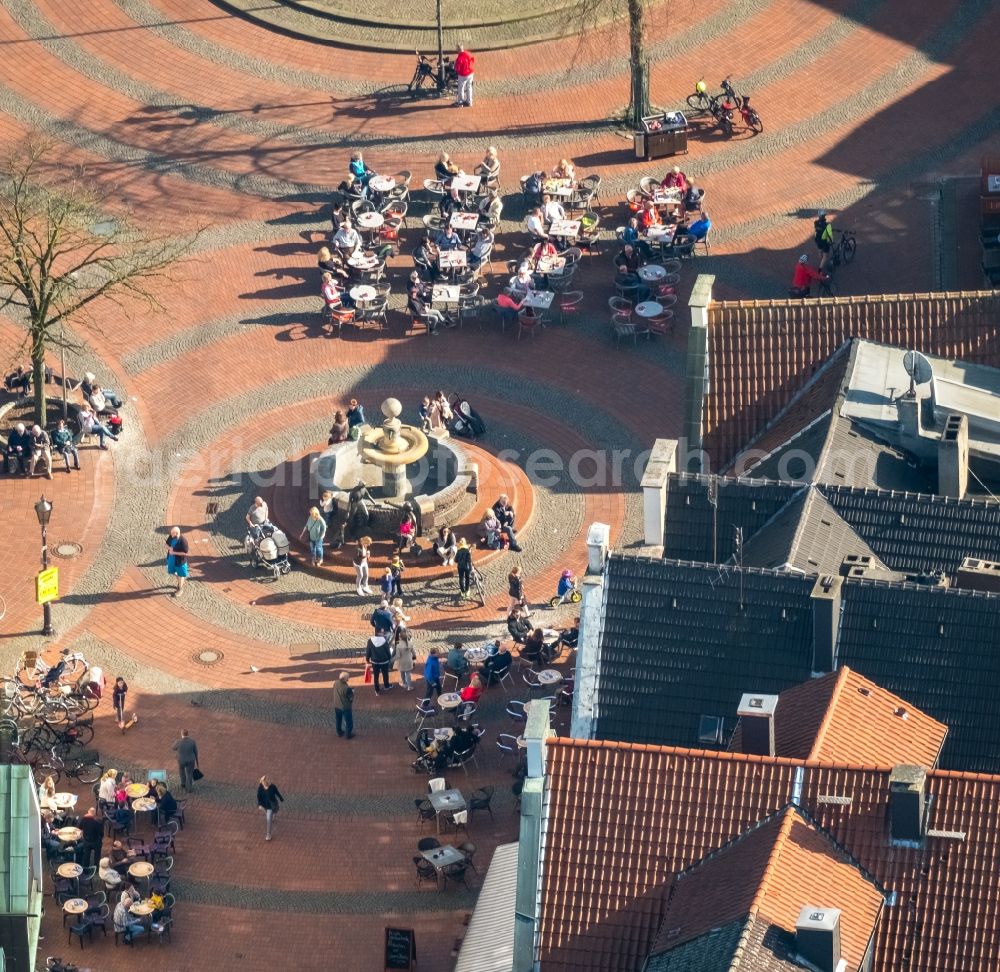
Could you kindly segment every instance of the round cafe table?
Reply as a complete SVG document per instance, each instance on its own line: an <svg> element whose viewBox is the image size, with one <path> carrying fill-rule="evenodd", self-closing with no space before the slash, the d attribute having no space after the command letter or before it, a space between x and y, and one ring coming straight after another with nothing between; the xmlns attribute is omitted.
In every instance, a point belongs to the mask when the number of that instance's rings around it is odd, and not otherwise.
<svg viewBox="0 0 1000 972"><path fill-rule="evenodd" d="M647 318L656 316L661 313L663 309L661 304L655 301L645 301L635 305L635 312L638 316Z"/></svg>
<svg viewBox="0 0 1000 972"><path fill-rule="evenodd" d="M377 292L374 287L367 285L359 285L352 288L349 292L352 299L359 303L366 302L372 300L377 296Z"/></svg>
<svg viewBox="0 0 1000 972"><path fill-rule="evenodd" d="M68 792L57 792L54 796L47 799L46 803L49 809L54 810L64 810L69 809L75 806L78 799L76 795Z"/></svg>
<svg viewBox="0 0 1000 972"><path fill-rule="evenodd" d="M643 280L647 282L655 282L663 279L666 275L666 270L661 265L651 264L640 267L638 271L638 276Z"/></svg>
<svg viewBox="0 0 1000 972"><path fill-rule="evenodd" d="M369 181L369 185L372 190L376 192L388 192L392 190L396 184L394 177L378 175L372 177Z"/></svg>
<svg viewBox="0 0 1000 972"><path fill-rule="evenodd" d="M154 910L153 904L146 900L134 902L128 910L133 914L140 917L146 917L152 914Z"/></svg>
<svg viewBox="0 0 1000 972"><path fill-rule="evenodd" d="M78 921L82 920L82 915L87 911L88 903L85 899L79 898L68 899L63 905L63 909L66 913L78 916Z"/></svg>
<svg viewBox="0 0 1000 972"><path fill-rule="evenodd" d="M83 834L81 829L74 827L64 827L55 832L58 839L65 843L73 843L78 841L82 838Z"/></svg>
<svg viewBox="0 0 1000 972"><path fill-rule="evenodd" d="M438 698L438 703L442 709L451 710L457 708L462 702L460 694L456 692L442 694Z"/></svg>
<svg viewBox="0 0 1000 972"><path fill-rule="evenodd" d="M464 654L466 659L471 662L480 664L486 660L490 653L488 648L484 646L479 646L465 649Z"/></svg>
<svg viewBox="0 0 1000 972"><path fill-rule="evenodd" d="M378 260L374 255L370 256L360 255L351 256L347 261L348 265L356 269L369 270L376 268L378 265Z"/></svg>
<svg viewBox="0 0 1000 972"><path fill-rule="evenodd" d="M130 865L128 872L130 875L140 880L148 880L154 871L154 866L152 863L139 861Z"/></svg>
<svg viewBox="0 0 1000 972"><path fill-rule="evenodd" d="M149 790L148 784L142 783L130 783L125 789L126 795L133 800L144 797L148 794Z"/></svg>
<svg viewBox="0 0 1000 972"><path fill-rule="evenodd" d="M438 728L434 730L434 737L436 740L445 741L450 740L454 734L454 730L450 728Z"/></svg>
<svg viewBox="0 0 1000 972"><path fill-rule="evenodd" d="M61 877L69 879L75 879L79 878L83 871L82 865L70 862L67 862L60 865L57 869L57 874Z"/></svg>
<svg viewBox="0 0 1000 972"><path fill-rule="evenodd" d="M538 680L541 685L554 685L562 680L562 676L559 671L552 669L546 669L538 673Z"/></svg>
<svg viewBox="0 0 1000 972"><path fill-rule="evenodd" d="M150 813L156 809L156 801L151 797L141 797L132 801L132 809L134 813Z"/></svg>
<svg viewBox="0 0 1000 972"><path fill-rule="evenodd" d="M360 228L368 230L374 230L380 228L384 223L384 218L379 212L366 211L356 215L355 221Z"/></svg>

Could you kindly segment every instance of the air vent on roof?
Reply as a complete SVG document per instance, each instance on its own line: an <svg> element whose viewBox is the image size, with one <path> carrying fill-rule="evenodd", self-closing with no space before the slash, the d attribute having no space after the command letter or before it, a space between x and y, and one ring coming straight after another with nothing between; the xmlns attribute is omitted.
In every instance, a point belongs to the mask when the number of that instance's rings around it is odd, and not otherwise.
<svg viewBox="0 0 1000 972"><path fill-rule="evenodd" d="M908 719L908 713L905 707L901 706L897 706L894 710L893 714L898 717L904 720Z"/></svg>
<svg viewBox="0 0 1000 972"><path fill-rule="evenodd" d="M868 576L872 572L878 569L878 565L874 558L868 555L863 555L852 554L844 556L840 569L841 576L852 577L856 578Z"/></svg>
<svg viewBox="0 0 1000 972"><path fill-rule="evenodd" d="M821 804L841 806L851 806L853 798L849 796L840 796L829 794L816 796L817 803Z"/></svg>
<svg viewBox="0 0 1000 972"><path fill-rule="evenodd" d="M977 558L965 557L955 574L955 586L959 588L977 590L989 592L1000 592L1000 562L985 560Z"/></svg>
<svg viewBox="0 0 1000 972"><path fill-rule="evenodd" d="M859 686L858 693L865 697L870 697L872 691L866 686Z"/></svg>
<svg viewBox="0 0 1000 972"><path fill-rule="evenodd" d="M966 832L941 830L929 830L927 832L927 836L935 838L962 841L966 840Z"/></svg>
<svg viewBox="0 0 1000 972"><path fill-rule="evenodd" d="M833 908L819 908L808 904L801 911L796 922L796 950L801 958L821 972L837 972L841 962L840 910Z"/></svg>

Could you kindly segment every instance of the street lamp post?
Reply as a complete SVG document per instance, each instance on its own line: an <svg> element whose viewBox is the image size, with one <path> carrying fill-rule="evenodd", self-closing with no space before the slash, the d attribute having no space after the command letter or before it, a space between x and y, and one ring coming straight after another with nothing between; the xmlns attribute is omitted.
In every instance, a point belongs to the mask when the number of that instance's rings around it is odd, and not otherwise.
<svg viewBox="0 0 1000 972"><path fill-rule="evenodd" d="M445 90L447 81L444 68L443 51L443 40L442 7L441 0L436 0L436 21L437 35L438 57L438 86L441 91Z"/></svg>
<svg viewBox="0 0 1000 972"><path fill-rule="evenodd" d="M48 569L47 527L52 513L53 504L42 495L34 507L41 530L41 566L43 571ZM51 637L55 633L52 624L51 605L47 600L43 605L43 635Z"/></svg>

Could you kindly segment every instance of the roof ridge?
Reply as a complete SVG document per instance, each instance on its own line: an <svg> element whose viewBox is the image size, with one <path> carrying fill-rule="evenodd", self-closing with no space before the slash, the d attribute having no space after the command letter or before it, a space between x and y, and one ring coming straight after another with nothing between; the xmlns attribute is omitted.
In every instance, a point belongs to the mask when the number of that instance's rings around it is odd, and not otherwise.
<svg viewBox="0 0 1000 972"><path fill-rule="evenodd" d="M807 759L816 759L822 745L826 733L831 723L836 706L844 686L851 672L849 666L842 666L837 672L836 682L829 698L823 718L819 726Z"/></svg>
<svg viewBox="0 0 1000 972"><path fill-rule="evenodd" d="M876 773L890 773L894 767L889 764L883 765L851 762L758 755L715 750L700 750L687 747L673 747L642 743L631 743L615 740L582 739L573 737L554 737L546 741L549 748L618 749L629 751L658 753L683 757L716 759L721 761L744 762L786 766L795 768L839 770ZM1000 774L989 774L956 770L928 769L928 778L962 779L973 782L1000 783Z"/></svg>
<svg viewBox="0 0 1000 972"><path fill-rule="evenodd" d="M725 972L738 972L743 958L743 954L747 946L750 933L753 929L755 923L755 919L753 915L747 915L744 919L744 927L737 942L729 968Z"/></svg>
<svg viewBox="0 0 1000 972"><path fill-rule="evenodd" d="M767 894L770 878L776 868L778 859L791 830L794 820L794 807L791 803L778 812L783 814L783 818L756 891L749 907L750 914L755 917L760 913L760 909Z"/></svg>

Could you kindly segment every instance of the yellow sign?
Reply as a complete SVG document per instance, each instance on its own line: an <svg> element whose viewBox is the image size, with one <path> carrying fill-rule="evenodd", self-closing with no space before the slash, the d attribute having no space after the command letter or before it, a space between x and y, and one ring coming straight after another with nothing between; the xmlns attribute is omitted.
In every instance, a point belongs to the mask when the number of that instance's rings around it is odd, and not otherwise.
<svg viewBox="0 0 1000 972"><path fill-rule="evenodd" d="M58 599L59 595L58 580L58 568L54 567L40 572L36 575L36 603L43 604Z"/></svg>

